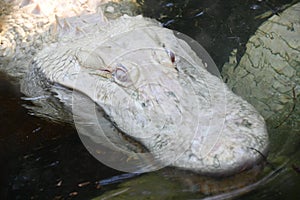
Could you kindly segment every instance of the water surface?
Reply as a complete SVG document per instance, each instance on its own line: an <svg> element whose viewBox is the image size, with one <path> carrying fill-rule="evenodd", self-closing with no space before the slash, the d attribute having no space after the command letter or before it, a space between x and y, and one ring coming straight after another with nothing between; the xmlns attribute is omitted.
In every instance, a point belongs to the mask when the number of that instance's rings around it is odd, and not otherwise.
<svg viewBox="0 0 300 200"><path fill-rule="evenodd" d="M17 84L13 84L11 80L3 74L0 74L0 190L0 199L88 199L103 195L112 199L198 199L211 196L212 195L199 193L200 186L204 187L205 183L211 183L205 178L199 178L186 172L174 171L167 169L143 175L130 179L115 181L115 177L122 179L122 173L101 164L90 155L82 144L74 128L68 124L51 122L31 115L22 105L28 103L21 99L22 95ZM142 4L142 12L147 16L158 19L167 27L185 33L200 42L210 54L220 70L233 48L238 48L240 57L245 50L245 45L250 36L254 33L256 29L266 18L255 18L268 11L269 15L280 14L282 5L292 2L288 0L267 1L233 0L224 1L218 0L214 1L210 0L198 1L194 0L172 1L144 0ZM250 192L242 194L238 199L300 199L300 131L289 127L282 127L277 129L269 129L270 136L272 142L267 164L264 174L258 181L271 174L269 178L252 188ZM218 198L227 196L223 193ZM233 183L227 180L228 184Z"/></svg>

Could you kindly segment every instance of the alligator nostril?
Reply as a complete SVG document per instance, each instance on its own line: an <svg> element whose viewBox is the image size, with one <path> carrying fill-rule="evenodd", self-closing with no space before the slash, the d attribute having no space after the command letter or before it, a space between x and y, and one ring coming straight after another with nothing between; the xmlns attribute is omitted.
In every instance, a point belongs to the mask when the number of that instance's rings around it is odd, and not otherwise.
<svg viewBox="0 0 300 200"><path fill-rule="evenodd" d="M241 125L247 128L251 128L252 127L252 123L247 120L248 119L244 119L241 121L235 122L236 125L240 126Z"/></svg>
<svg viewBox="0 0 300 200"><path fill-rule="evenodd" d="M243 119L242 123L241 124L246 127L249 128L252 126L252 123L247 120L248 119Z"/></svg>
<svg viewBox="0 0 300 200"><path fill-rule="evenodd" d="M1 45L0 49L3 49L7 47L7 43L8 43L6 39L5 38L1 38L0 36L0 45Z"/></svg>

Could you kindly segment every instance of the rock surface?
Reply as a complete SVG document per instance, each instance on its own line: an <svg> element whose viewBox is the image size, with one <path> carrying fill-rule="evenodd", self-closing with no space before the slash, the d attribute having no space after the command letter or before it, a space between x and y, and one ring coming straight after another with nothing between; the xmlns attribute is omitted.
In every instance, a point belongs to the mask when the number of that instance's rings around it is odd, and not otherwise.
<svg viewBox="0 0 300 200"><path fill-rule="evenodd" d="M287 9L282 13L273 16L259 27L254 36L252 36L247 44L247 48L246 52L238 64L235 58L231 59L232 62L224 65L222 74L227 85L237 94L241 96L251 103L262 115L273 128L278 127L284 124L288 124L294 127L300 127L300 110L299 106L300 88L300 2Z"/></svg>

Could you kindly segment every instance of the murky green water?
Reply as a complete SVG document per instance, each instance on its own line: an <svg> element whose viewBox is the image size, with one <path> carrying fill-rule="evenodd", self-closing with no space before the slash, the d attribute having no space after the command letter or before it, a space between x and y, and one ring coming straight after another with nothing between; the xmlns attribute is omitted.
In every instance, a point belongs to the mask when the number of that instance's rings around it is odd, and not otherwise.
<svg viewBox="0 0 300 200"><path fill-rule="evenodd" d="M21 105L29 102L21 101L18 85L13 85L5 75L0 74L0 194L0 199L88 199L92 198L121 199L174 199L227 198L228 193L224 192L213 196L207 192L213 189L224 191L231 186L237 186L238 190L230 194L239 199L300 199L300 128L284 127L269 130L271 141L270 152L264 173L255 177L251 174L247 174L242 177L221 181L214 181L205 177L199 177L193 174L169 169L142 175L115 183L112 177L123 174L101 164L90 155L82 144L74 128L65 124L56 124L33 116ZM232 49L237 48L241 56L245 49L246 42L256 29L267 18L259 19L254 18L266 12L272 14L280 14L280 6L292 2L288 0L275 1L235 0L207 0L201 1L197 0L173 1L144 0L142 4L143 13L147 16L158 19L167 27L185 33L200 42L210 54L220 69L227 60Z"/></svg>

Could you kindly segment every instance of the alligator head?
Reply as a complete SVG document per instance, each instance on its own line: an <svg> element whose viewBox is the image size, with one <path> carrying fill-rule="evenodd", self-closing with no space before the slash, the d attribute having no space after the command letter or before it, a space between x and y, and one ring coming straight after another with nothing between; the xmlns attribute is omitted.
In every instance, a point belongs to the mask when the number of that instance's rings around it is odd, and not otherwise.
<svg viewBox="0 0 300 200"><path fill-rule="evenodd" d="M82 28L80 33L76 30L63 36L58 42L50 45L37 55L33 61L31 70L51 83L55 83L78 92L91 99L95 104L103 109L109 119L120 130L131 138L145 146L157 162L206 174L220 175L234 173L252 166L262 158L261 154L265 154L268 146L268 137L263 119L253 107L241 98L232 93L220 79L207 71L207 63L196 54L186 42L176 36L173 31L163 28L153 21L139 17L123 17L102 27L94 22ZM76 115L86 115L85 105L78 109L73 102L73 110L77 109Z"/></svg>

